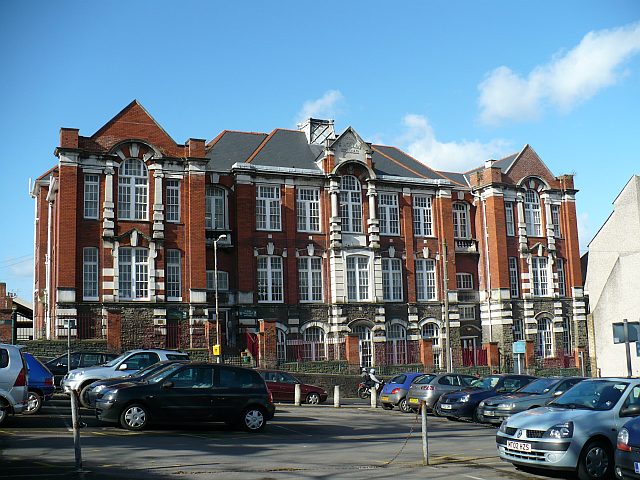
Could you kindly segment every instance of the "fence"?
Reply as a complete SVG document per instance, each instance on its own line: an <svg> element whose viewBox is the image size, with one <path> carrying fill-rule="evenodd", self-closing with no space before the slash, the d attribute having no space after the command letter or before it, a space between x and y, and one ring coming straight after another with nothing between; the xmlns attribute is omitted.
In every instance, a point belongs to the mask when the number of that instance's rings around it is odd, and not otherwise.
<svg viewBox="0 0 640 480"><path fill-rule="evenodd" d="M487 350L480 348L463 348L462 353L462 364L464 367L483 366L488 366L488 359Z"/></svg>

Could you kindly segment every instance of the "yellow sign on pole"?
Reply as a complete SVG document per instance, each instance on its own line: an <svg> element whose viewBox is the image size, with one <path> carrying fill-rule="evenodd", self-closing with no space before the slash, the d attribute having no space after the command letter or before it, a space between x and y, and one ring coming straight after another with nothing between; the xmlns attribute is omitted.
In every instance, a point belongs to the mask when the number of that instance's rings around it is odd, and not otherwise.
<svg viewBox="0 0 640 480"><path fill-rule="evenodd" d="M220 345L213 345L213 355L215 356L219 356L220 354Z"/></svg>

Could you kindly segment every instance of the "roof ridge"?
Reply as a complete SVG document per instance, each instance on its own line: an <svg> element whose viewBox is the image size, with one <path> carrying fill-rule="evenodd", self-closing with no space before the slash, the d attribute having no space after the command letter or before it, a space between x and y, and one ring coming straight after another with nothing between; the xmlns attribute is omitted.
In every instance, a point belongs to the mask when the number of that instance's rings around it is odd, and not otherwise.
<svg viewBox="0 0 640 480"><path fill-rule="evenodd" d="M277 128L271 131L267 136L254 151L245 161L245 163L251 163L255 158L260 151L270 140L275 134L277 130L280 130Z"/></svg>

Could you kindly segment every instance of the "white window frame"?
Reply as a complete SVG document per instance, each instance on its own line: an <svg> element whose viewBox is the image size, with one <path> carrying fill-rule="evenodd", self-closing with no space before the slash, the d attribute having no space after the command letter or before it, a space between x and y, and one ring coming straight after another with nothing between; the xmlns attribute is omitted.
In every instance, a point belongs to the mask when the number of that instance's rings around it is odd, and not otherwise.
<svg viewBox="0 0 640 480"><path fill-rule="evenodd" d="M378 196L378 215L381 235L392 236L397 236L400 234L399 211L398 195L395 193L385 193L381 192Z"/></svg>
<svg viewBox="0 0 640 480"><path fill-rule="evenodd" d="M99 249L96 247L85 247L83 250L83 300L96 301L99 299Z"/></svg>
<svg viewBox="0 0 640 480"><path fill-rule="evenodd" d="M218 278L218 292L222 291L225 292L229 290L229 273L225 271L217 270ZM206 291L215 291L215 270L206 270Z"/></svg>
<svg viewBox="0 0 640 480"><path fill-rule="evenodd" d="M550 205L552 223L554 228L554 238L561 238L562 234L561 229L561 222L560 220L561 216L560 205Z"/></svg>
<svg viewBox="0 0 640 480"><path fill-rule="evenodd" d="M562 334L562 345L565 356L570 356L572 352L572 323L569 317L563 317L562 320L563 333Z"/></svg>
<svg viewBox="0 0 640 480"><path fill-rule="evenodd" d="M223 188L213 185L207 185L205 191L205 230L224 230L228 228L227 196L226 192Z"/></svg>
<svg viewBox="0 0 640 480"><path fill-rule="evenodd" d="M127 159L120 165L118 173L118 220L137 220L146 221L148 217L148 174L146 165L140 159ZM137 165L138 169L132 166Z"/></svg>
<svg viewBox="0 0 640 480"><path fill-rule="evenodd" d="M362 195L362 188L359 180L355 176L349 175L341 177L340 202L340 211L342 222L342 232L345 233L359 234L363 233Z"/></svg>
<svg viewBox="0 0 640 480"><path fill-rule="evenodd" d="M566 281L565 270L564 263L565 265L564 259L560 258L556 258L556 265L558 280L558 293L560 297L566 297Z"/></svg>
<svg viewBox="0 0 640 480"><path fill-rule="evenodd" d="M407 365L407 330L402 324L396 323L386 326L387 348L387 364L392 365Z"/></svg>
<svg viewBox="0 0 640 480"><path fill-rule="evenodd" d="M476 318L476 309L474 305L459 305L459 316L460 320L475 320Z"/></svg>
<svg viewBox="0 0 640 480"><path fill-rule="evenodd" d="M542 237L541 218L541 206L540 197L537 191L529 189L525 191L524 210L527 236L532 237Z"/></svg>
<svg viewBox="0 0 640 480"><path fill-rule="evenodd" d="M549 296L548 275L548 261L547 257L531 257L531 272L532 292L533 296L540 297Z"/></svg>
<svg viewBox="0 0 640 480"><path fill-rule="evenodd" d="M170 223L179 223L180 221L181 200L180 191L180 180L176 179L166 179L166 203L165 207L166 213L166 220Z"/></svg>
<svg viewBox="0 0 640 480"><path fill-rule="evenodd" d="M536 354L540 357L546 358L554 356L553 341L553 323L551 319L546 317L542 317L537 320L536 350Z"/></svg>
<svg viewBox="0 0 640 480"><path fill-rule="evenodd" d="M432 259L417 259L415 262L416 280L417 300L422 302L427 301L433 301L437 300L437 283L436 262Z"/></svg>
<svg viewBox="0 0 640 480"><path fill-rule="evenodd" d="M100 177L98 174L85 173L84 176L84 203L83 207L84 219L99 219L99 205L100 191L99 187Z"/></svg>
<svg viewBox="0 0 640 480"><path fill-rule="evenodd" d="M271 255L257 257L258 303L284 303L284 278L283 280L284 264L283 257Z"/></svg>
<svg viewBox="0 0 640 480"><path fill-rule="evenodd" d="M432 196L428 195L415 195L413 198L413 220L414 236L425 237L429 237L433 236L433 221Z"/></svg>
<svg viewBox="0 0 640 480"><path fill-rule="evenodd" d="M505 216L506 232L507 236L515 236L515 225L514 202L505 202Z"/></svg>
<svg viewBox="0 0 640 480"><path fill-rule="evenodd" d="M312 326L303 331L303 356L306 361L324 361L327 359L326 334L322 328L318 326Z"/></svg>
<svg viewBox="0 0 640 480"><path fill-rule="evenodd" d="M281 194L279 185L257 185L256 190L256 229L263 231L281 231Z"/></svg>
<svg viewBox="0 0 640 480"><path fill-rule="evenodd" d="M181 301L182 297L182 274L181 262L182 256L180 250L174 249L166 249L165 276L165 283L167 300Z"/></svg>
<svg viewBox="0 0 640 480"><path fill-rule="evenodd" d="M454 229L454 238L459 239L471 239L471 232L469 220L469 205L461 202L457 202L453 204L452 209Z"/></svg>
<svg viewBox="0 0 640 480"><path fill-rule="evenodd" d="M517 341L525 341L524 320L520 318L513 319L513 324L512 329L514 342Z"/></svg>
<svg viewBox="0 0 640 480"><path fill-rule="evenodd" d="M442 357L440 345L440 339L441 331L440 327L437 323L433 322L428 322L421 326L421 335L423 339L430 340L432 341L433 363L434 369L440 369L442 366Z"/></svg>
<svg viewBox="0 0 640 480"><path fill-rule="evenodd" d="M347 281L347 297L349 301L360 302L364 302L369 301L371 297L370 290L370 257L365 255L351 255L345 258Z"/></svg>
<svg viewBox="0 0 640 480"><path fill-rule="evenodd" d="M119 287L118 297L122 300L137 300L141 301L149 299L149 250L142 247L120 247L118 251ZM122 292L127 290L122 288L125 282L123 279L127 265L128 267L128 286L129 294L124 296ZM124 260L124 256L129 256L129 261Z"/></svg>
<svg viewBox="0 0 640 480"><path fill-rule="evenodd" d="M383 300L391 302L403 301L403 288L402 279L403 275L402 260L398 258L382 258L382 274L383 296Z"/></svg>
<svg viewBox="0 0 640 480"><path fill-rule="evenodd" d="M509 278L510 282L510 292L511 298L518 298L520 294L520 281L518 269L518 262L517 257L508 257Z"/></svg>
<svg viewBox="0 0 640 480"><path fill-rule="evenodd" d="M303 256L298 258L297 264L298 268L299 300L302 303L317 303L323 301L322 261L322 257L312 256Z"/></svg>
<svg viewBox="0 0 640 480"><path fill-rule="evenodd" d="M298 187L296 193L297 228L299 232L317 233L321 231L320 226L320 189L314 188Z"/></svg>
<svg viewBox="0 0 640 480"><path fill-rule="evenodd" d="M456 288L459 290L473 290L474 286L473 281L473 275L470 273L456 273Z"/></svg>

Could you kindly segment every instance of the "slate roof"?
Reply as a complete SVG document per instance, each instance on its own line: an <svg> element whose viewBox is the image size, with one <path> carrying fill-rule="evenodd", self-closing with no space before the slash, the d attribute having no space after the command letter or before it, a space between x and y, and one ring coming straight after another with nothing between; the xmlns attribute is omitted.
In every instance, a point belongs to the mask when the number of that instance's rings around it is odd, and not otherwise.
<svg viewBox="0 0 640 480"><path fill-rule="evenodd" d="M372 145L373 152L372 159L374 163L374 169L377 174L434 179L445 179L445 177L417 160L409 155L394 147L378 145Z"/></svg>
<svg viewBox="0 0 640 480"><path fill-rule="evenodd" d="M210 159L212 166L215 170L229 170L234 163L245 162L267 137L266 133L254 133L231 131L223 131L220 135L209 144L206 157Z"/></svg>
<svg viewBox="0 0 640 480"><path fill-rule="evenodd" d="M269 136L263 144L248 158L248 162L255 165L284 167L289 168L314 169L318 169L315 163L316 157L307 142L306 135L301 131L297 131L280 129L276 129Z"/></svg>

